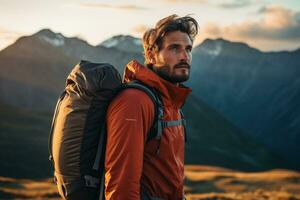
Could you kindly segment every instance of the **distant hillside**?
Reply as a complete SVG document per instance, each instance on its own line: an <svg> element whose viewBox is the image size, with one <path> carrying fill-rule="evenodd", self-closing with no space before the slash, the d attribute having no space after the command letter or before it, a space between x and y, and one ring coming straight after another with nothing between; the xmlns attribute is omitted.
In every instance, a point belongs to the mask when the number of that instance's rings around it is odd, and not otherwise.
<svg viewBox="0 0 300 200"><path fill-rule="evenodd" d="M300 159L295 159L300 151L299 142L300 144L300 113L299 109L300 103L300 81L299 77L300 73L300 50L291 52L276 52L264 53L247 45L242 43L230 42L222 39L212 40L208 39L194 49L192 76L189 81L194 90L194 94L202 99L222 114L245 132L256 137L274 150L288 159L293 161L296 166L300 167Z"/></svg>
<svg viewBox="0 0 300 200"><path fill-rule="evenodd" d="M255 171L276 168L282 168L291 167L288 162L271 152L256 140L242 133L243 132L227 120L221 115L201 100L196 98L194 95L190 95L183 109L187 120L187 128L188 138L186 152L186 164L201 164L217 166L222 166L228 168L249 171Z"/></svg>
<svg viewBox="0 0 300 200"><path fill-rule="evenodd" d="M52 117L49 113L35 112L31 110L18 108L18 109L6 105L0 104L0 149L1 147L0 156L1 161L0 170L0 176L20 178L43 178L53 176L48 158L48 147L47 149L48 134L50 127Z"/></svg>
<svg viewBox="0 0 300 200"><path fill-rule="evenodd" d="M200 100L196 100L192 95L184 108L186 114L188 135L188 139L186 153L186 160L188 164L208 164L216 166L221 166L239 170L254 171L281 167L290 168L289 164L285 162L261 145L257 144L257 141L245 136L235 127L216 112ZM0 176L19 178L44 178L52 176L51 162L48 159L48 138L52 117L52 113L34 111L27 109L16 108L6 105L0 103L0 149L1 147L0 156L1 161L0 170Z"/></svg>
<svg viewBox="0 0 300 200"><path fill-rule="evenodd" d="M95 47L90 45L85 41L75 38L68 38L59 33L54 33L48 29L44 29L31 36L22 37L13 44L0 52L0 91L1 95L0 100L11 105L24 107L39 110L49 110L54 106L55 100L64 87L65 79L73 66L81 60L88 60L94 62L107 62L112 64L122 73L125 65L134 57L141 60L142 56L141 52L139 53L127 53L114 48L107 48L103 46L99 46Z"/></svg>

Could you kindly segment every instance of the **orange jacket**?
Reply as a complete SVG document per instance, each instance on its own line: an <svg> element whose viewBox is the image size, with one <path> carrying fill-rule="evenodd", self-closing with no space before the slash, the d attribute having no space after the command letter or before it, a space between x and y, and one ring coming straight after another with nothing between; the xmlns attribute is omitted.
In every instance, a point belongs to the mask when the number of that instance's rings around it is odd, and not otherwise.
<svg viewBox="0 0 300 200"><path fill-rule="evenodd" d="M160 145L160 153L156 155L156 149L159 141L154 139L146 144L147 134L152 125L155 113L154 104L147 94L137 89L126 89L119 94L113 101L109 107L107 115L107 142L105 164L105 188L106 199L113 200L140 200L141 186L153 197L158 197L164 199L178 200L183 198L184 158L184 129L183 125L164 128ZM177 86L169 82L162 79L152 71L135 61L131 61L126 67L124 77L124 82L129 82L133 80L139 80L149 86L157 89L160 93L164 106L164 120L177 120L181 118L179 111L183 104L187 96L191 91L189 88Z"/></svg>

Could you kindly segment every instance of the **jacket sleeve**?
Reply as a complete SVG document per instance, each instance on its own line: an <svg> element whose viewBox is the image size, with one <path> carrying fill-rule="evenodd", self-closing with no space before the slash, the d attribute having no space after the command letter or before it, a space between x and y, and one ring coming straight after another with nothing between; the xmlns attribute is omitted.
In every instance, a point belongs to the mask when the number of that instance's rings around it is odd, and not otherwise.
<svg viewBox="0 0 300 200"><path fill-rule="evenodd" d="M153 103L149 96L142 91L135 89L126 89L114 99L108 109L107 116L107 141L105 163L105 187L106 185L105 194L107 200L140 200L140 182L143 165L143 158L144 146L147 134L153 122L155 112Z"/></svg>

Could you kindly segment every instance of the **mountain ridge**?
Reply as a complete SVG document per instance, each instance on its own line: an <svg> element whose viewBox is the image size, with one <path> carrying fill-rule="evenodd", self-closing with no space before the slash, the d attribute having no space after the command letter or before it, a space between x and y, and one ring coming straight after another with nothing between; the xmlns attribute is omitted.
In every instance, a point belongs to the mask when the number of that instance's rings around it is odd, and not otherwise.
<svg viewBox="0 0 300 200"><path fill-rule="evenodd" d="M289 127L294 123L298 124L297 118L300 111L296 110L298 100L298 90L294 89L300 84L294 80L298 78L292 75L298 74L297 65L292 63L295 56L298 64L298 50L291 53L266 53L253 49L247 53L248 46L238 43L234 49L224 46L216 52L214 46L216 42L212 40L206 40L207 47L196 46L193 55L192 73L188 83L193 89L196 101L203 101L201 105L207 104L240 129L232 131L240 134L247 133L272 148L277 153L282 155L291 160L297 156L289 151L294 148L298 151L297 140L293 141L292 135L300 135L293 129L287 142L290 146L282 147L280 130L284 127ZM84 41L77 38L63 38L64 42L60 42L61 35L46 29L39 32L34 36L26 36L4 50L0 51L0 93L5 94L0 97L0 101L21 108L27 108L33 111L52 111L59 95L64 87L66 77L72 67L82 59L97 62L107 62L112 64L122 73L124 67L133 57L143 63L143 55L132 50L127 51L113 47L93 46ZM289 114L281 114L284 107L289 111L295 111L290 120ZM50 39L58 37L56 42L38 37L48 35ZM229 45L233 43L220 39L219 43ZM277 119L272 118L279 115L284 124L280 124ZM221 157L217 147L213 151L217 157ZM207 56L206 50L211 51L212 56ZM295 90L296 94L291 98L290 93ZM273 126L273 122L277 123L280 127ZM197 110L195 104L191 110ZM193 132L200 131L194 128ZM193 121L195 128L197 123ZM286 64L283 68L281 63ZM201 139L194 139L201 142ZM284 98L285 94L289 98ZM290 106L288 102L293 102ZM196 121L195 117L191 120ZM275 143L271 141L280 141Z"/></svg>

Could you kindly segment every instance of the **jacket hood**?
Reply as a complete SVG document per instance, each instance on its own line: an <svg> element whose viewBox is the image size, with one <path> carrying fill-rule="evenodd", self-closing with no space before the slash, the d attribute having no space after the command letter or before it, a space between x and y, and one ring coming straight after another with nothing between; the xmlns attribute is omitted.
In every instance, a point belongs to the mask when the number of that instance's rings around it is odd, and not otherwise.
<svg viewBox="0 0 300 200"><path fill-rule="evenodd" d="M133 60L126 65L123 77L123 81L124 83L128 83L135 80L138 80L142 82L151 87L155 88L160 94L162 98L163 102L165 106L172 106L172 105L178 108L182 107L188 95L192 90L182 84L178 86L167 81L158 76L158 75L151 70L141 64L137 61Z"/></svg>

